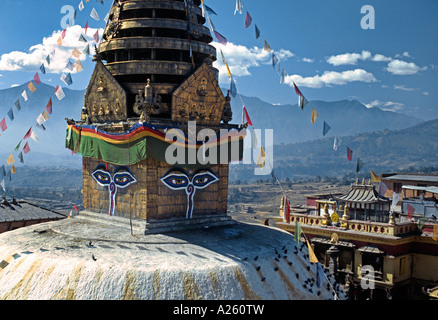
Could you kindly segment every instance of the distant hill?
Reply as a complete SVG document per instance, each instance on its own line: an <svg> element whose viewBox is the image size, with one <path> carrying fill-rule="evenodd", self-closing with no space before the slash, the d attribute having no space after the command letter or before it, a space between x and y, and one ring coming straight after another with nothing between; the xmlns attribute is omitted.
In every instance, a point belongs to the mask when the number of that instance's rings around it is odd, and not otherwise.
<svg viewBox="0 0 438 320"><path fill-rule="evenodd" d="M244 102L255 128L262 129L274 129L274 144L289 143L293 143L318 139L322 137L323 120L327 122L331 128L327 136L346 136L361 133L379 131L387 129L392 130L403 129L422 122L423 120L398 113L388 111L384 111L378 108L368 108L356 100L346 100L330 102L320 101L312 101L302 110L296 105L272 105L257 98L242 96ZM234 115L234 122L241 122L242 110L240 99L232 99L232 107ZM318 112L319 116L313 126L311 123L312 106Z"/></svg>
<svg viewBox="0 0 438 320"><path fill-rule="evenodd" d="M365 164L357 176L369 176L369 169L378 174L390 171L397 171L404 170L410 167L418 168L433 167L438 167L438 119L418 124L402 130L387 130L371 133L358 134L353 136L341 137L343 143L336 152L333 148L334 138L325 138L312 141L274 146L274 170L280 178L305 176L338 177L355 174L358 156ZM230 180L246 180L267 178L254 176L253 171L254 165L240 166L232 166ZM353 150L353 158L351 162L346 159L346 146Z"/></svg>

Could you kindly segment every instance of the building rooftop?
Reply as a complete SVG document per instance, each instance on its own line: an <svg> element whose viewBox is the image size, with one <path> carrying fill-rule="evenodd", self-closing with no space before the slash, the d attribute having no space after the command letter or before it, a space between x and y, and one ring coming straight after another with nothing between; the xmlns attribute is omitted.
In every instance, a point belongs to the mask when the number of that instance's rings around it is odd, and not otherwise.
<svg viewBox="0 0 438 320"><path fill-rule="evenodd" d="M0 202L0 223L5 222L30 221L28 220L45 220L49 219L54 220L62 219L66 218L66 216L51 210L43 208L31 203L22 200L18 201L14 199L11 202L4 199Z"/></svg>
<svg viewBox="0 0 438 320"><path fill-rule="evenodd" d="M414 181L427 182L438 183L438 175L431 175L411 174L393 174L395 175L385 176L387 177L382 177L382 179L387 180L397 180Z"/></svg>
<svg viewBox="0 0 438 320"><path fill-rule="evenodd" d="M373 185L363 185L355 184L347 194L341 196L335 197L338 200L348 202L370 203L385 202L389 202L389 200L380 196Z"/></svg>

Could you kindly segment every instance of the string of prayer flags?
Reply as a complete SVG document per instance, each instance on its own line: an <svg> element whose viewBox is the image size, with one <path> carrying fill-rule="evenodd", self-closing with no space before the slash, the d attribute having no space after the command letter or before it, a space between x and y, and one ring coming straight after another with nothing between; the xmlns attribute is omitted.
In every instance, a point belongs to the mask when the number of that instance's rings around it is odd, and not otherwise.
<svg viewBox="0 0 438 320"><path fill-rule="evenodd" d="M266 161L266 155L264 150L262 146L260 147L260 151L257 162L256 161L256 165L260 167L260 168L264 168Z"/></svg>
<svg viewBox="0 0 438 320"><path fill-rule="evenodd" d="M359 157L357 160L356 171L357 174L365 164Z"/></svg>
<svg viewBox="0 0 438 320"><path fill-rule="evenodd" d="M26 102L28 99L28 97L26 91L24 90L21 95Z"/></svg>
<svg viewBox="0 0 438 320"><path fill-rule="evenodd" d="M370 171L371 177L371 181L374 182L381 182L381 180L371 169Z"/></svg>
<svg viewBox="0 0 438 320"><path fill-rule="evenodd" d="M3 132L7 130L7 126L5 118L3 118L3 119L0 123L0 127L2 131Z"/></svg>
<svg viewBox="0 0 438 320"><path fill-rule="evenodd" d="M269 52L271 52L271 48L267 42L265 38L264 43L264 49L262 50Z"/></svg>
<svg viewBox="0 0 438 320"><path fill-rule="evenodd" d="M27 141L25 145L23 148L23 152L26 154L30 152L31 150Z"/></svg>
<svg viewBox="0 0 438 320"><path fill-rule="evenodd" d="M315 109L313 108L312 108L311 123L314 124L319 115Z"/></svg>
<svg viewBox="0 0 438 320"><path fill-rule="evenodd" d="M38 85L41 83L41 80L40 80L38 72L37 72L34 77L34 80L37 86Z"/></svg>
<svg viewBox="0 0 438 320"><path fill-rule="evenodd" d="M331 128L327 123L328 122L324 121L323 126L323 137L325 137L325 135L329 132Z"/></svg>
<svg viewBox="0 0 438 320"><path fill-rule="evenodd" d="M243 106L244 116L245 114L246 120L249 126L253 126L253 125L249 117L247 110L245 106Z"/></svg>
<svg viewBox="0 0 438 320"><path fill-rule="evenodd" d="M90 14L90 18L91 16L94 20L99 21L100 19L100 18L96 10L94 9L96 8L93 8Z"/></svg>
<svg viewBox="0 0 438 320"><path fill-rule="evenodd" d="M14 119L13 109L11 108L8 112L7 114L10 120L11 121L15 120Z"/></svg>
<svg viewBox="0 0 438 320"><path fill-rule="evenodd" d="M348 161L351 161L352 159L353 152L347 145L347 157Z"/></svg>
<svg viewBox="0 0 438 320"><path fill-rule="evenodd" d="M252 18L249 13L249 12L246 13L245 22L245 28L249 28L252 22Z"/></svg>
<svg viewBox="0 0 438 320"><path fill-rule="evenodd" d="M65 95L61 87L57 86L55 89L55 94L58 99L58 100L62 100L65 96Z"/></svg>
<svg viewBox="0 0 438 320"><path fill-rule="evenodd" d="M261 33L258 27L257 26L256 24L255 27L255 31L256 39L258 39L260 37Z"/></svg>
<svg viewBox="0 0 438 320"><path fill-rule="evenodd" d="M34 85L32 81L28 84L28 88L32 93L36 91L36 87Z"/></svg>
<svg viewBox="0 0 438 320"><path fill-rule="evenodd" d="M46 106L47 113L50 115L52 114L52 100L51 97L47 105Z"/></svg>
<svg viewBox="0 0 438 320"><path fill-rule="evenodd" d="M7 159L7 164L10 165L14 163L15 163L15 160L12 153Z"/></svg>
<svg viewBox="0 0 438 320"><path fill-rule="evenodd" d="M215 30L214 29L214 33L216 38L219 42L225 46L227 45L227 39L225 37Z"/></svg>
<svg viewBox="0 0 438 320"><path fill-rule="evenodd" d="M235 16L236 12L240 12L238 13L241 14L243 13L243 7L244 9L243 2L240 0L236 0L236 6L234 14Z"/></svg>

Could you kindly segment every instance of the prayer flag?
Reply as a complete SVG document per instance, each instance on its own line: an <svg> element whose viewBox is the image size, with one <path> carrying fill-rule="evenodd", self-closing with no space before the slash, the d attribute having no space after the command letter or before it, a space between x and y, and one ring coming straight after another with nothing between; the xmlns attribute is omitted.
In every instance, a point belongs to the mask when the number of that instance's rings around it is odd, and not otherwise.
<svg viewBox="0 0 438 320"><path fill-rule="evenodd" d="M383 197L384 197L389 187L382 181L381 180L379 187L379 195Z"/></svg>
<svg viewBox="0 0 438 320"><path fill-rule="evenodd" d="M271 48L267 42L265 38L264 43L264 51L271 52Z"/></svg>
<svg viewBox="0 0 438 320"><path fill-rule="evenodd" d="M84 50L84 54L89 55L90 55L90 48L89 43Z"/></svg>
<svg viewBox="0 0 438 320"><path fill-rule="evenodd" d="M310 244L308 240L306 240L308 246L309 258L309 262L313 263L317 263L319 262Z"/></svg>
<svg viewBox="0 0 438 320"><path fill-rule="evenodd" d="M312 110L311 123L314 124L319 115L315 109L313 107Z"/></svg>
<svg viewBox="0 0 438 320"><path fill-rule="evenodd" d="M364 163L359 157L357 160L356 173L358 173L364 165Z"/></svg>
<svg viewBox="0 0 438 320"><path fill-rule="evenodd" d="M258 27L257 26L256 24L255 27L255 31L256 39L258 39L260 37L261 33Z"/></svg>
<svg viewBox="0 0 438 320"><path fill-rule="evenodd" d="M253 126L252 133L252 146L253 150L256 150L258 145L258 141L256 133L254 128Z"/></svg>
<svg viewBox="0 0 438 320"><path fill-rule="evenodd" d="M42 74L46 74L46 72L44 64L43 63L40 67L40 69L42 73Z"/></svg>
<svg viewBox="0 0 438 320"><path fill-rule="evenodd" d="M37 143L39 142L39 138L35 131L33 131L31 135L31 138Z"/></svg>
<svg viewBox="0 0 438 320"><path fill-rule="evenodd" d="M289 202L287 198L284 199L283 212L283 221L289 223L290 221L290 206Z"/></svg>
<svg viewBox="0 0 438 320"><path fill-rule="evenodd" d="M48 64L49 66L50 64L50 59L49 54L46 58L46 60Z"/></svg>
<svg viewBox="0 0 438 320"><path fill-rule="evenodd" d="M231 95L234 97L236 97L237 93L237 88L233 78L231 78L230 91Z"/></svg>
<svg viewBox="0 0 438 320"><path fill-rule="evenodd" d="M27 141L25 145L23 148L23 152L26 154L30 152L31 150Z"/></svg>
<svg viewBox="0 0 438 320"><path fill-rule="evenodd" d="M218 32L215 29L214 32L216 38L219 42L225 46L227 45L227 39Z"/></svg>
<svg viewBox="0 0 438 320"><path fill-rule="evenodd" d="M7 176L6 175L5 167L3 164L0 168L0 173L1 177Z"/></svg>
<svg viewBox="0 0 438 320"><path fill-rule="evenodd" d="M34 80L37 85L39 85L41 83L38 72L37 72L34 77Z"/></svg>
<svg viewBox="0 0 438 320"><path fill-rule="evenodd" d="M21 109L21 104L19 99L18 98L15 102L15 105L18 111L22 110Z"/></svg>
<svg viewBox="0 0 438 320"><path fill-rule="evenodd" d="M1 185L4 192L6 192L5 186L5 182L3 178L1 182L0 181L0 185Z"/></svg>
<svg viewBox="0 0 438 320"><path fill-rule="evenodd" d="M83 1L81 1L78 8L79 8L80 12L81 11L85 8L84 7Z"/></svg>
<svg viewBox="0 0 438 320"><path fill-rule="evenodd" d="M226 61L224 56L222 50L220 50L223 62L225 65L227 69L228 76L231 78L232 78L232 75L229 67L227 62Z"/></svg>
<svg viewBox="0 0 438 320"><path fill-rule="evenodd" d="M7 114L10 120L11 121L15 120L14 119L13 109L11 108L8 112Z"/></svg>
<svg viewBox="0 0 438 320"><path fill-rule="evenodd" d="M19 160L20 158L20 163L24 163L24 160L22 152L20 152L18 156Z"/></svg>
<svg viewBox="0 0 438 320"><path fill-rule="evenodd" d="M72 53L73 57L78 58L80 57L82 53L76 48L75 48Z"/></svg>
<svg viewBox="0 0 438 320"><path fill-rule="evenodd" d="M371 177L371 181L374 182L381 182L381 179L371 170L370 169Z"/></svg>
<svg viewBox="0 0 438 320"><path fill-rule="evenodd" d="M52 100L50 97L50 99L47 105L46 104L46 109L49 115L53 114L52 113Z"/></svg>
<svg viewBox="0 0 438 320"><path fill-rule="evenodd" d="M7 130L7 127L5 118L3 118L3 119L0 123L0 127L2 131L3 132Z"/></svg>
<svg viewBox="0 0 438 320"><path fill-rule="evenodd" d="M88 42L84 36L84 35L81 34L78 41L87 43Z"/></svg>
<svg viewBox="0 0 438 320"><path fill-rule="evenodd" d="M12 180L11 171L9 171L7 175L7 176L10 182Z"/></svg>
<svg viewBox="0 0 438 320"><path fill-rule="evenodd" d="M279 60L273 52L272 54L272 65L275 70L275 68L276 64L280 61Z"/></svg>
<svg viewBox="0 0 438 320"><path fill-rule="evenodd" d="M21 95L22 95L23 98L26 102L28 99L28 97L26 91L24 90Z"/></svg>
<svg viewBox="0 0 438 320"><path fill-rule="evenodd" d="M325 137L325 135L329 132L331 128L326 122L327 121L324 121L323 128L323 137Z"/></svg>
<svg viewBox="0 0 438 320"><path fill-rule="evenodd" d="M73 83L72 78L70 73L67 74L67 75L64 73L62 74L60 79L67 85L71 85Z"/></svg>
<svg viewBox="0 0 438 320"><path fill-rule="evenodd" d="M322 267L320 263L317 263L316 272L316 284L319 289L321 287L321 283L322 277L324 273L324 270L323 272Z"/></svg>
<svg viewBox="0 0 438 320"><path fill-rule="evenodd" d="M235 16L236 12L240 12L238 13L241 14L243 13L243 6L244 8L242 1L240 0L236 0L236 6L234 14Z"/></svg>
<svg viewBox="0 0 438 320"><path fill-rule="evenodd" d="M22 139L16 147L15 147L14 151L17 152L19 149L21 145L22 141Z"/></svg>
<svg viewBox="0 0 438 320"><path fill-rule="evenodd" d="M89 27L88 19L84 28L85 30L85 34L87 34L87 31Z"/></svg>
<svg viewBox="0 0 438 320"><path fill-rule="evenodd" d="M436 223L433 228L433 234L432 238L433 240L438 241L438 226Z"/></svg>
<svg viewBox="0 0 438 320"><path fill-rule="evenodd" d="M65 68L70 69L68 70L73 71L74 66L73 62L69 59Z"/></svg>
<svg viewBox="0 0 438 320"><path fill-rule="evenodd" d="M61 47L62 45L62 39L60 36L57 41L58 46Z"/></svg>
<svg viewBox="0 0 438 320"><path fill-rule="evenodd" d="M23 138L23 140L25 140L29 138L31 136L32 128L30 128Z"/></svg>
<svg viewBox="0 0 438 320"><path fill-rule="evenodd" d="M249 126L253 126L253 125L250 119L245 106L243 106L244 113L248 124Z"/></svg>
<svg viewBox="0 0 438 320"><path fill-rule="evenodd" d="M207 14L213 15L217 15L217 13L212 9L208 6L204 4L205 8L205 10L209 13Z"/></svg>
<svg viewBox="0 0 438 320"><path fill-rule="evenodd" d="M94 20L99 21L100 19L98 14L96 10L94 9L96 8L93 8L90 14L90 15Z"/></svg>
<svg viewBox="0 0 438 320"><path fill-rule="evenodd" d="M44 110L39 116L37 119L38 124L42 124L48 120L49 120L49 116L45 108Z"/></svg>
<svg viewBox="0 0 438 320"><path fill-rule="evenodd" d="M45 127L42 123L41 125L37 123L36 126L38 128L44 131L47 129Z"/></svg>
<svg viewBox="0 0 438 320"><path fill-rule="evenodd" d="M393 192L392 202L391 206L396 206L400 200L401 199L400 195L396 192Z"/></svg>
<svg viewBox="0 0 438 320"><path fill-rule="evenodd" d="M62 100L65 96L65 95L61 87L57 86L55 89L55 95L57 96L58 100Z"/></svg>
<svg viewBox="0 0 438 320"><path fill-rule="evenodd" d="M15 163L15 160L12 153L7 159L7 164L10 165L14 163Z"/></svg>
<svg viewBox="0 0 438 320"><path fill-rule="evenodd" d="M61 35L61 39L64 39L66 35L66 28L62 31Z"/></svg>
<svg viewBox="0 0 438 320"><path fill-rule="evenodd" d="M28 88L32 93L36 91L36 87L34 85L32 81L28 84Z"/></svg>
<svg viewBox="0 0 438 320"><path fill-rule="evenodd" d="M256 165L260 167L260 168L264 168L266 160L266 155L264 150L262 146L260 147L260 151Z"/></svg>
<svg viewBox="0 0 438 320"><path fill-rule="evenodd" d="M347 145L347 157L348 161L351 161L352 159L353 152Z"/></svg>
<svg viewBox="0 0 438 320"><path fill-rule="evenodd" d="M296 219L295 228L294 236L294 240L298 245L300 242L302 230L300 224L298 223L298 219Z"/></svg>
<svg viewBox="0 0 438 320"><path fill-rule="evenodd" d="M294 88L296 93L299 97L298 103L299 107L303 110L304 108L308 103L308 101L301 92L295 83L293 81Z"/></svg>
<svg viewBox="0 0 438 320"><path fill-rule="evenodd" d="M284 68L281 73L280 84L283 84L285 82L285 78L287 75L286 71L285 70Z"/></svg>
<svg viewBox="0 0 438 320"><path fill-rule="evenodd" d="M99 30L96 30L96 31L93 37L94 37L95 42L98 43L100 38L99 35Z"/></svg>
<svg viewBox="0 0 438 320"><path fill-rule="evenodd" d="M14 165L11 166L11 171L9 171L13 174L16 174L16 170Z"/></svg>
<svg viewBox="0 0 438 320"><path fill-rule="evenodd" d="M215 28L214 25L209 17L208 17L207 21L208 19L209 28L211 32L214 32Z"/></svg>
<svg viewBox="0 0 438 320"><path fill-rule="evenodd" d="M407 215L409 219L412 219L415 212L415 208L408 203L407 204Z"/></svg>
<svg viewBox="0 0 438 320"><path fill-rule="evenodd" d="M335 135L333 148L336 152L341 144L342 140L340 137L339 137L336 136Z"/></svg>
<svg viewBox="0 0 438 320"><path fill-rule="evenodd" d="M249 13L250 12L247 12L245 20L245 28L251 27L250 26L252 22L252 18Z"/></svg>

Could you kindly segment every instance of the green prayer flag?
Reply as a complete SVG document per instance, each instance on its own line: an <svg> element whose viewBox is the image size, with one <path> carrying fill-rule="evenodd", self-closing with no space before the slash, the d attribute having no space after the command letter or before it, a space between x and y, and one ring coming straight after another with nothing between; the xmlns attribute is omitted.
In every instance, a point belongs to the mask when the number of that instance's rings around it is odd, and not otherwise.
<svg viewBox="0 0 438 320"><path fill-rule="evenodd" d="M17 152L19 149L21 145L22 141L22 139L16 147L15 147L14 151Z"/></svg>
<svg viewBox="0 0 438 320"><path fill-rule="evenodd" d="M302 230L300 224L299 225L298 220L297 218L295 226L294 241L298 244L300 242Z"/></svg>

